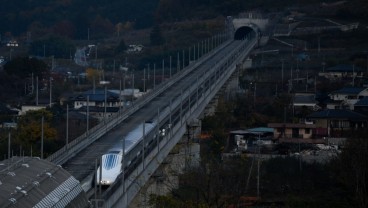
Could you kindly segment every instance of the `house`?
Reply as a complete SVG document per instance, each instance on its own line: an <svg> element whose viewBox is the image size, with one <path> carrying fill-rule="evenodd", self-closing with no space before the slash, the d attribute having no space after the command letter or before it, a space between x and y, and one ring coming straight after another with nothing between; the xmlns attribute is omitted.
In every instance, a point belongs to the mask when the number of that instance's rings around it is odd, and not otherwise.
<svg viewBox="0 0 368 208"><path fill-rule="evenodd" d="M363 72L366 71L362 69L362 68L351 65L350 65L343 64L332 67L330 67L325 70L322 71L324 72L319 72L319 76L325 77L326 78L330 80L334 80L351 79L354 83L354 79L363 77Z"/></svg>
<svg viewBox="0 0 368 208"><path fill-rule="evenodd" d="M230 134L229 146L232 148L234 145L238 151L248 151L252 149L256 144L267 145L273 144L272 137L273 133L273 129L272 128L262 127L258 127L260 128L255 128L243 130L239 130L231 131Z"/></svg>
<svg viewBox="0 0 368 208"><path fill-rule="evenodd" d="M43 106L39 105L38 106L36 105L24 105L22 106L21 107L21 111L19 111L19 115L23 115L27 113L29 111L37 111L42 109L46 109L46 107L44 104Z"/></svg>
<svg viewBox="0 0 368 208"><path fill-rule="evenodd" d="M330 103L335 103L335 105L327 105L329 109L347 109L354 110L354 105L361 99L365 97L368 97L368 88L352 87L346 87L339 90L334 91L329 94L329 98L330 98L332 102Z"/></svg>
<svg viewBox="0 0 368 208"><path fill-rule="evenodd" d="M76 110L76 111L84 115L87 115L87 112L90 117L93 117L101 121L105 118L110 118L110 117L115 115L119 112L120 108L121 107L106 107L106 110L105 107L93 106L84 106L82 107Z"/></svg>
<svg viewBox="0 0 368 208"><path fill-rule="evenodd" d="M304 123L269 123L268 126L269 127L274 129L273 135L273 139L279 142L280 143L324 143L323 139L322 141L321 130L316 125L310 122L306 122Z"/></svg>
<svg viewBox="0 0 368 208"><path fill-rule="evenodd" d="M311 110L317 110L321 108L318 104L317 106L317 102L315 98L315 94L311 93L295 93L293 97L292 103L294 111L300 111L304 108Z"/></svg>
<svg viewBox="0 0 368 208"><path fill-rule="evenodd" d="M322 111L314 112L306 117L315 124L319 128L325 129L326 133L326 136L331 137L339 137L348 135L354 130L362 128L366 128L367 126L368 117L364 115L350 110L344 109L326 109Z"/></svg>
<svg viewBox="0 0 368 208"><path fill-rule="evenodd" d="M84 106L88 106L93 107L91 106L101 107L105 107L105 98L106 100L106 107L118 107L123 104L122 103L119 94L114 93L109 91L109 90L106 91L106 95L104 90L95 90L94 92L90 90L83 93L77 95L71 99L74 105L74 109L78 109Z"/></svg>
<svg viewBox="0 0 368 208"><path fill-rule="evenodd" d="M368 97L365 97L361 99L354 104L354 111L355 111L364 115L368 116Z"/></svg>

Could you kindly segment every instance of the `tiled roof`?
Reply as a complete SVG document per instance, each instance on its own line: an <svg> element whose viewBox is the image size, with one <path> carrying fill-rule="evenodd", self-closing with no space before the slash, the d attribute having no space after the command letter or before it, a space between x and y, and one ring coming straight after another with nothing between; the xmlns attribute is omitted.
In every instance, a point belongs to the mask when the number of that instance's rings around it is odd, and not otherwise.
<svg viewBox="0 0 368 208"><path fill-rule="evenodd" d="M104 112L105 110L105 108L104 107L94 106L89 106L89 112ZM111 113L115 113L119 111L119 107L106 107L106 112ZM80 112L87 112L87 106L82 106L81 108L77 109L79 113Z"/></svg>
<svg viewBox="0 0 368 208"><path fill-rule="evenodd" d="M96 101L103 102L105 99L105 92L100 90L96 90L94 94L92 91L88 91L78 95L73 98L73 100L80 101L86 101L88 96L89 101ZM108 91L107 91L106 95L106 99L109 100L117 100L119 99L119 95L115 93Z"/></svg>
<svg viewBox="0 0 368 208"><path fill-rule="evenodd" d="M344 64L340 64L342 65L339 65L332 67L327 68L326 71L331 72L358 72L365 71L361 68L353 65Z"/></svg>
<svg viewBox="0 0 368 208"><path fill-rule="evenodd" d="M368 106L368 97L365 97L361 99L354 105L357 106Z"/></svg>
<svg viewBox="0 0 368 208"><path fill-rule="evenodd" d="M301 104L299 103L308 104L316 104L315 95L295 95L293 99L294 104L298 103Z"/></svg>
<svg viewBox="0 0 368 208"><path fill-rule="evenodd" d="M316 128L316 125L314 124L297 123L269 123L268 126L272 128L284 128L282 127L291 128Z"/></svg>
<svg viewBox="0 0 368 208"><path fill-rule="evenodd" d="M351 87L346 87L344 88L343 88L339 90L334 91L330 94L341 94L356 95L360 93L361 92L367 88Z"/></svg>
<svg viewBox="0 0 368 208"><path fill-rule="evenodd" d="M319 111L315 112L307 116L307 118L316 118L335 119L340 119L359 120L368 120L368 117L353 111L344 109L325 109L327 110Z"/></svg>

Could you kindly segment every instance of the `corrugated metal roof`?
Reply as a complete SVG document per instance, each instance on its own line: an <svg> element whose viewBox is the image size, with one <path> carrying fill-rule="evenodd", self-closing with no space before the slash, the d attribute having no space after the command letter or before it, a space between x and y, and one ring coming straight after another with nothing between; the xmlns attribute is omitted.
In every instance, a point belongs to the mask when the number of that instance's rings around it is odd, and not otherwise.
<svg viewBox="0 0 368 208"><path fill-rule="evenodd" d="M255 128L247 129L247 131L252 132L267 133L273 133L273 128L263 127L259 127Z"/></svg>
<svg viewBox="0 0 368 208"><path fill-rule="evenodd" d="M65 170L61 167L47 161L32 157L12 157L11 159L5 160L0 162L0 207L17 207L21 208L25 207L88 207L89 205L85 192L82 189L78 181ZM79 205L74 206L73 203L77 203ZM77 198L79 200L73 200Z"/></svg>

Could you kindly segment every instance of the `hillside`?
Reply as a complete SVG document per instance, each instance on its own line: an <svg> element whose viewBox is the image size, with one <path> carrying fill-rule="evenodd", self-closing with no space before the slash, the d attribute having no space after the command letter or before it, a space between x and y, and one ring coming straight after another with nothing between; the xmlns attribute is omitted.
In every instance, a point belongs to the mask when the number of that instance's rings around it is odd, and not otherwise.
<svg viewBox="0 0 368 208"><path fill-rule="evenodd" d="M153 16L158 4L158 0L119 0L99 1L77 0L60 0L54 1L32 0L1 0L0 4L5 6L0 6L0 25L2 25L0 32L2 33L10 32L14 35L18 35L23 33L28 30L36 32L49 31L67 30L69 37L77 39L86 36L88 28L92 30L106 30L100 32L107 32L113 30L115 25L119 23L133 22L137 28L147 27L153 24Z"/></svg>
<svg viewBox="0 0 368 208"><path fill-rule="evenodd" d="M137 29L148 28L157 23L174 22L186 20L196 20L211 19L220 16L236 15L240 12L248 10L277 11L281 11L289 7L308 4L315 4L322 5L321 1L317 0L303 0L295 1L287 0L283 1L261 0L251 0L247 1L239 0L108 0L110 1L68 0L45 1L41 0L0 0L0 26L1 24L0 33L3 41L7 37L25 35L28 31L32 38L40 37L52 33L72 39L86 39L88 32L91 38L99 38L118 33L118 31L128 27L129 28ZM333 5L337 2L344 2L344 6L336 10L336 16L345 19L353 19L363 21L368 19L366 11L368 7L368 2L360 0L344 1L337 1L325 0L327 5Z"/></svg>

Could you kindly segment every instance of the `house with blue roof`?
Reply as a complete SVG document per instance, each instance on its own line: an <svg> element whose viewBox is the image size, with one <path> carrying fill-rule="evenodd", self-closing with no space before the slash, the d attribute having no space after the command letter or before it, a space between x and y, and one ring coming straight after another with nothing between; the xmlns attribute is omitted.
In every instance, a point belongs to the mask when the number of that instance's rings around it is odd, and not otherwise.
<svg viewBox="0 0 368 208"><path fill-rule="evenodd" d="M364 74L365 70L359 67L349 64L341 64L339 65L338 65L331 67L328 68L322 72L319 72L319 76L325 77L326 78L330 80L340 80L349 78L353 80L353 78L359 78L363 77L363 72Z"/></svg>
<svg viewBox="0 0 368 208"><path fill-rule="evenodd" d="M106 91L106 95L104 90L96 90L94 91L87 91L77 95L72 98L72 100L74 104L74 109L78 109L84 106L95 107L93 106L100 107L104 107L105 105L105 95L106 97L106 107L119 107L120 105L121 100L119 94L114 93L109 91L109 90Z"/></svg>
<svg viewBox="0 0 368 208"><path fill-rule="evenodd" d="M368 97L368 88L354 87L344 87L344 88L334 91L329 94L329 98L330 98L332 102L328 105L327 104L327 108L332 109L347 109L354 110L354 105L361 99L365 97ZM331 105L331 103L334 103L334 105Z"/></svg>
<svg viewBox="0 0 368 208"><path fill-rule="evenodd" d="M365 97L359 100L359 101L355 103L354 107L354 111L356 111L357 112L365 115L368 116L368 97Z"/></svg>
<svg viewBox="0 0 368 208"><path fill-rule="evenodd" d="M299 111L305 108L312 110L317 110L321 108L318 104L318 102L314 93L295 93L293 96L292 101L292 105L294 109L294 111Z"/></svg>
<svg viewBox="0 0 368 208"><path fill-rule="evenodd" d="M325 109L325 110L314 112L307 116L307 119L311 121L319 128L325 129L328 137L339 137L351 135L351 132L359 129L366 128L368 124L368 116L359 113L351 110L345 109Z"/></svg>
<svg viewBox="0 0 368 208"><path fill-rule="evenodd" d="M74 104L74 110L82 114L91 116L96 118L101 121L105 118L111 117L115 114L117 114L122 107L124 102L119 95L115 93L107 90L105 94L105 90L91 90L75 95L71 100Z"/></svg>

